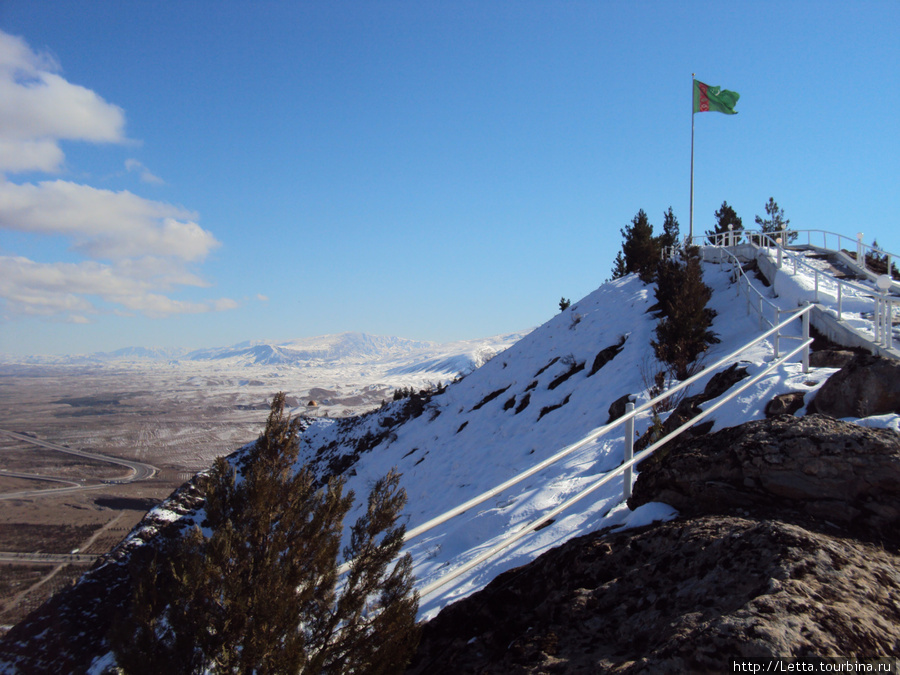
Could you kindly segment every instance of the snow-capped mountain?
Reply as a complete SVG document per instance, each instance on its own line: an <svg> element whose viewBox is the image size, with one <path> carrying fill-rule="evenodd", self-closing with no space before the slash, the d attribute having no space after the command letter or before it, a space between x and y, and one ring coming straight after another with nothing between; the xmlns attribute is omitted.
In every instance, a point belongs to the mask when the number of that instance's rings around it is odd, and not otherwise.
<svg viewBox="0 0 900 675"><path fill-rule="evenodd" d="M11 363L74 365L93 364L166 363L171 366L207 363L222 367L280 366L298 368L313 366L319 368L363 365L392 375L423 374L454 376L471 372L528 333L524 331L479 339L443 343L415 340L391 336L379 336L358 332L350 332L282 341L254 340L228 346L193 350L137 347L128 347L110 352L98 352L86 355L36 356L16 357L0 355L0 362Z"/></svg>
<svg viewBox="0 0 900 675"><path fill-rule="evenodd" d="M228 347L198 350L188 353L185 358L193 361L230 360L236 363L253 364L302 365L310 362L325 362L348 361L354 362L404 358L436 347L436 343L411 340L397 337L375 336L357 332L348 332L339 334L297 339L281 342L259 341L244 342Z"/></svg>
<svg viewBox="0 0 900 675"><path fill-rule="evenodd" d="M286 365L293 366L350 364L385 365L391 373L398 374L419 372L452 373L469 372L505 349L526 333L514 333L481 339L444 343L421 341L389 336L378 336L357 332L348 332L309 338L304 338L281 342L257 341L245 342L223 348L196 350L185 355L185 360L226 362L232 365Z"/></svg>

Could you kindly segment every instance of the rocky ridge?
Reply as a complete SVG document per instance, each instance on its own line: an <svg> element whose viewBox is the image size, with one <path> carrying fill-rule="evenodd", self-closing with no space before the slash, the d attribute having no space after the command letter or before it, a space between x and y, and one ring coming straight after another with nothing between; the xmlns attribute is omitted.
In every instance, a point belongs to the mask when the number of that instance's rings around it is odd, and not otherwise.
<svg viewBox="0 0 900 675"><path fill-rule="evenodd" d="M640 466L630 507L660 500L680 510L679 519L624 532L601 531L572 540L524 566L501 575L482 591L449 606L425 626L421 644L409 673L642 673L731 672L734 659L754 657L841 658L868 659L900 656L900 435L888 429L870 429L819 414L798 418L786 414L675 441ZM853 358L831 385L846 395L849 381L870 381L872 367L889 371L897 366L862 355ZM819 409L831 407L832 392L823 388ZM881 408L898 410L898 400L882 397Z"/></svg>

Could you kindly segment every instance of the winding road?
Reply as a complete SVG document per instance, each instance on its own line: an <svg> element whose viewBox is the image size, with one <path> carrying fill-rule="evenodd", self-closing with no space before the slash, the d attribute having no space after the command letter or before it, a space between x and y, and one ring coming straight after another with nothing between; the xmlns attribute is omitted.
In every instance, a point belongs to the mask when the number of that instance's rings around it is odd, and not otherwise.
<svg viewBox="0 0 900 675"><path fill-rule="evenodd" d="M45 480L68 483L67 487L32 490L6 493L0 493L0 499L15 499L75 492L79 491L99 489L110 483L129 483L147 480L157 475L158 469L152 465L132 460L111 457L83 450L75 449L55 443L38 439L28 435L1 429L0 433L8 437L42 447L47 449L80 457L110 463L130 469L131 475L126 477L91 485L85 485L67 478L47 476L17 472L0 471L0 475L38 480Z"/></svg>

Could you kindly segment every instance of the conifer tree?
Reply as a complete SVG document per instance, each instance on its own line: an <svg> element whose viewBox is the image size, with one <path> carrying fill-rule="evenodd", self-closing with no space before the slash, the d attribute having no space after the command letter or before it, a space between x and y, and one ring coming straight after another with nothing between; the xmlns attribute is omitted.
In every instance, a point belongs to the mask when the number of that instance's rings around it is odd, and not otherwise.
<svg viewBox="0 0 900 675"><path fill-rule="evenodd" d="M121 621L110 637L119 665L128 673L318 673L351 663L358 672L393 672L402 669L415 647L418 635L415 620L418 605L408 555L395 561L403 542L405 527L396 523L407 499L394 470L377 483L369 496L367 511L352 528L351 544L343 550L345 558L353 558L348 575L338 592L337 556L340 550L342 520L353 504L353 492L343 495L344 479L330 479L327 489L317 489L312 472L305 467L296 471L298 422L284 415L284 393L275 396L266 428L243 467L240 481L235 467L223 458L217 459L205 485L206 517L202 524L208 535L197 526L176 542L137 577L131 614Z"/></svg>
<svg viewBox="0 0 900 675"><path fill-rule="evenodd" d="M653 279L660 255L659 242L653 236L653 229L645 212L641 209L633 219L631 223L620 231L623 237L622 250L626 273L636 272L645 283L650 283Z"/></svg>
<svg viewBox="0 0 900 675"><path fill-rule="evenodd" d="M734 243L739 243L742 237L740 233L743 229L742 220L736 213L732 207L724 200L722 205L714 214L716 219L716 223L713 230L705 232L710 243L715 243L717 234L727 234L729 231L729 225L733 226L731 230L734 234Z"/></svg>
<svg viewBox="0 0 900 675"><path fill-rule="evenodd" d="M662 233L658 239L659 248L671 248L678 244L680 233L679 224L671 206L664 213L664 219L662 229Z"/></svg>
<svg viewBox="0 0 900 675"><path fill-rule="evenodd" d="M779 236L783 230L786 230L791 220L784 218L784 210L782 210L771 196L765 206L765 210L768 217L765 219L758 215L755 218L756 224L760 226L762 232ZM787 244L795 240L799 235L795 232L786 234L786 240L782 243Z"/></svg>
<svg viewBox="0 0 900 675"><path fill-rule="evenodd" d="M660 261L657 272L657 285L656 296L662 317L655 330L656 340L650 342L657 358L673 367L677 378L683 380L689 376L691 364L712 344L720 342L718 338L710 329L716 312L706 306L712 295L712 291L703 281L698 249L690 246L681 257Z"/></svg>
<svg viewBox="0 0 900 675"><path fill-rule="evenodd" d="M621 249L617 254L611 272L610 280L618 279L627 275L628 273Z"/></svg>

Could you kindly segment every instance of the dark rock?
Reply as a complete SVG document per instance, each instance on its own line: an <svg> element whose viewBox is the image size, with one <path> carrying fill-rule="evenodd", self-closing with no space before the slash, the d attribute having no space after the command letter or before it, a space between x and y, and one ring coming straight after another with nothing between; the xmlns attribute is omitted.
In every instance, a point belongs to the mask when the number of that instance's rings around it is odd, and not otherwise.
<svg viewBox="0 0 900 675"><path fill-rule="evenodd" d="M666 418L658 428L652 426L635 442L634 449L638 453L659 439L673 432L682 425L702 412L699 404L705 399L703 394L683 398ZM714 425L714 421L710 420L696 424L682 432L680 438L694 437L708 433Z"/></svg>
<svg viewBox="0 0 900 675"><path fill-rule="evenodd" d="M900 527L900 435L890 430L866 428L817 415L800 418L782 416L671 444L666 454L642 465L629 507L660 500L677 507L686 517L634 531L595 533L570 541L529 564L499 576L482 591L449 606L426 625L410 673L638 673L731 672L735 657L821 657L864 658L897 654L900 647Z"/></svg>
<svg viewBox="0 0 900 675"><path fill-rule="evenodd" d="M597 533L575 539L541 556L534 562L501 575L481 592L448 606L424 627L419 649L408 673L448 674L481 673L731 673L734 658L824 656L866 658L897 653L900 642L900 556L876 546L810 530L792 523L727 516L703 516L605 536Z"/></svg>
<svg viewBox="0 0 900 675"><path fill-rule="evenodd" d="M625 414L627 403L633 399L633 394L625 394L610 405L608 411L609 417L607 421L608 425Z"/></svg>
<svg viewBox="0 0 900 675"><path fill-rule="evenodd" d="M787 416L751 422L695 439L677 439L667 446L664 454L642 463L629 506L633 508L652 501L664 502L687 514L726 513L736 508L789 509L850 526L857 532L882 540L898 540L900 536L900 435L890 430L866 428L820 415L798 418Z"/></svg>
<svg viewBox="0 0 900 675"><path fill-rule="evenodd" d="M732 388L738 382L746 377L748 373L746 367L742 367L735 363L729 367L713 375L705 387L702 400L705 401L717 398Z"/></svg>
<svg viewBox="0 0 900 675"><path fill-rule="evenodd" d="M592 367L588 375L588 377L592 376L617 355L621 352L624 347L627 336L622 336L617 344L608 347L600 351L596 356L593 362Z"/></svg>
<svg viewBox="0 0 900 675"><path fill-rule="evenodd" d="M851 361L828 379L819 390L814 400L814 410L837 418L852 417L863 417L891 413L900 413L900 361L868 354L856 354Z"/></svg>
<svg viewBox="0 0 900 675"><path fill-rule="evenodd" d="M734 364L728 368L713 375L707 384L702 393L692 396L687 396L679 401L675 407L658 429L652 427L635 442L635 451L641 451L657 440L667 435L698 415L702 412L701 403L717 398L729 390L738 382L747 376L747 368ZM709 432L715 424L714 420L708 420L694 425L682 432L681 438L685 438L701 436Z"/></svg>
<svg viewBox="0 0 900 675"><path fill-rule="evenodd" d="M814 351L810 351L810 367L842 368L852 360L856 353L852 351L846 350L828 349L830 350Z"/></svg>
<svg viewBox="0 0 900 675"><path fill-rule="evenodd" d="M765 417L774 417L780 415L792 415L802 408L804 404L804 392L792 392L775 396L766 406L764 411Z"/></svg>

